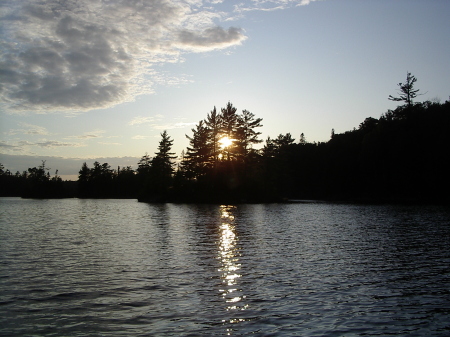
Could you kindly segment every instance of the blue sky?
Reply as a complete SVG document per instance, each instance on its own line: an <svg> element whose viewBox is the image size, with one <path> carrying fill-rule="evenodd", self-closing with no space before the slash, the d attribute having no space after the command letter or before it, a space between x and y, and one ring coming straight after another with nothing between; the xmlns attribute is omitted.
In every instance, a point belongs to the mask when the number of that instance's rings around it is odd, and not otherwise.
<svg viewBox="0 0 450 337"><path fill-rule="evenodd" d="M407 70L417 77L416 87L424 93L418 100L447 100L450 95L450 0L386 0L368 1L346 0L298 1L282 0L241 2L213 0L167 1L163 0L133 1L80 0L66 1L2 1L2 34L0 66L0 163L13 172L37 166L44 160L52 170L58 169L63 178L74 178L85 160L90 166L96 160L116 166L136 165L138 159L147 152L151 155L155 152L163 129L174 139L174 151L178 156L188 144L185 134L191 135L191 128L215 106L221 109L229 100L240 110L246 109L263 119L262 139L290 132L297 141L302 132L310 142L328 141L333 127L338 134L354 128L367 117L377 117L397 106L386 98L397 93L397 83L404 82Z"/></svg>

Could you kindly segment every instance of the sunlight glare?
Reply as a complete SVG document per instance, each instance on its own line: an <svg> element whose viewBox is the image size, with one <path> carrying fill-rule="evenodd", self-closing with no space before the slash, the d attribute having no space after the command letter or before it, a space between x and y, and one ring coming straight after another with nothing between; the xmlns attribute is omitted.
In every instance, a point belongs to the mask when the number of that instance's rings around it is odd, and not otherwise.
<svg viewBox="0 0 450 337"><path fill-rule="evenodd" d="M220 145L222 149L225 148L229 147L233 143L234 139L230 139L229 137L226 136L222 137L219 141Z"/></svg>
<svg viewBox="0 0 450 337"><path fill-rule="evenodd" d="M218 258L222 266L217 270L221 273L222 285L219 290L220 296L226 302L226 311L242 310L246 310L248 306L243 301L246 296L242 294L242 290L239 286L239 281L242 276L240 272L241 266L239 262L241 254L237 245L238 243L238 237L236 231L235 214L236 206L220 205L220 212L221 224L219 228L220 234L218 245Z"/></svg>

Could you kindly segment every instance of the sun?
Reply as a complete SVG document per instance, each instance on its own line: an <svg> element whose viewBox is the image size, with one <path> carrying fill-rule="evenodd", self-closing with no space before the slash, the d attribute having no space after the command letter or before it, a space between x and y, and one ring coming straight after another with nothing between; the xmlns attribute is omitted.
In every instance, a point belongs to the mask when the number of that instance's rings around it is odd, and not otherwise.
<svg viewBox="0 0 450 337"><path fill-rule="evenodd" d="M230 146L230 144L231 146L234 140L229 138L226 136L222 137L219 141L219 142L221 146L221 148L226 148Z"/></svg>

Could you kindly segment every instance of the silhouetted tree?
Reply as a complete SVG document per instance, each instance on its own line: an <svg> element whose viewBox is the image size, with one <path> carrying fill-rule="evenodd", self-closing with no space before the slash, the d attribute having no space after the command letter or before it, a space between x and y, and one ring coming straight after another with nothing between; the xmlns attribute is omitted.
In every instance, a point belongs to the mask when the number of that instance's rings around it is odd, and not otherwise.
<svg viewBox="0 0 450 337"><path fill-rule="evenodd" d="M257 137L262 133L255 130L255 129L263 126L261 125L262 119L260 118L255 118L255 115L247 110L243 110L241 115L238 115L237 124L236 140L239 153L244 160L247 156L252 145L257 144L263 142Z"/></svg>
<svg viewBox="0 0 450 337"><path fill-rule="evenodd" d="M287 197L292 186L293 172L296 169L290 163L293 156L294 144L295 140L290 133L284 134L279 134L277 138L273 139L268 137L262 150L264 170L264 181L266 193L272 197L279 198Z"/></svg>
<svg viewBox="0 0 450 337"><path fill-rule="evenodd" d="M307 144L306 138L304 134L305 133L301 133L299 141L299 144L303 145Z"/></svg>
<svg viewBox="0 0 450 337"><path fill-rule="evenodd" d="M18 196L22 195L23 190L26 179L17 171L15 175L12 174L10 170L5 168L1 163L0 165L0 196Z"/></svg>
<svg viewBox="0 0 450 337"><path fill-rule="evenodd" d="M216 166L219 158L219 154L220 146L219 142L221 137L222 119L221 115L217 113L215 106L214 108L207 116L205 120L205 125L209 133L207 142L208 142L207 146L209 147L211 151L210 155L212 156L212 162L213 166Z"/></svg>
<svg viewBox="0 0 450 337"><path fill-rule="evenodd" d="M189 140L189 145L184 159L182 163L185 169L186 174L188 178L197 178L206 174L208 169L214 165L216 155L214 151L214 146L218 146L214 142L215 135L211 133L209 129L205 125L203 121L201 121L195 126L197 127L190 130L194 133L192 137L185 135Z"/></svg>
<svg viewBox="0 0 450 337"><path fill-rule="evenodd" d="M159 167L156 169L161 170L162 175L169 176L173 175L173 170L174 164L173 160L177 158L173 152L170 152L173 145L173 141L168 134L166 130L161 134L161 140L159 143L158 150L155 154L157 155L153 159L153 167L154 165L154 161L157 160Z"/></svg>
<svg viewBox="0 0 450 337"><path fill-rule="evenodd" d="M399 92L400 96L399 97L395 97L391 95L389 95L388 99L394 101L404 101L408 107L412 105L413 104L413 100L417 95L419 91L419 89L414 89L414 83L418 80L409 72L407 72L406 82L404 83L399 83L398 86L400 87Z"/></svg>
<svg viewBox="0 0 450 337"><path fill-rule="evenodd" d="M137 197L137 191L138 185L136 177L136 173L130 166L126 166L118 169L117 173L116 190L116 196L122 198L128 198Z"/></svg>
<svg viewBox="0 0 450 337"><path fill-rule="evenodd" d="M235 141L237 137L238 119L237 109L231 104L233 103L228 102L226 108L221 108L221 118L222 122L221 129L221 133L223 137L227 137L228 139L233 140L232 143L225 148L222 148L223 158L229 161L235 157L235 150L237 145Z"/></svg>
<svg viewBox="0 0 450 337"><path fill-rule="evenodd" d="M377 126L378 122L379 121L375 118L369 117L365 119L364 122L359 125L359 129L362 130L369 131L373 129Z"/></svg>
<svg viewBox="0 0 450 337"><path fill-rule="evenodd" d="M290 133L288 133L284 135L280 134L275 140L274 138L274 142L279 150L282 150L283 148L292 144L296 141L295 140L294 137L293 139Z"/></svg>
<svg viewBox="0 0 450 337"><path fill-rule="evenodd" d="M141 185L145 185L146 179L147 181L149 177L151 172L151 168L152 158L147 154L149 153L145 153L145 155L141 157L140 161L138 163L137 173L139 181L140 181Z"/></svg>
<svg viewBox="0 0 450 337"><path fill-rule="evenodd" d="M65 191L63 182L60 176L58 176L58 170L55 171L55 174L52 178L49 172L50 168L46 167L46 162L44 159L39 167L30 168L21 175L18 171L14 177L15 181L19 182L23 187L20 192L20 196L27 198L59 198L69 196L67 192Z"/></svg>
<svg viewBox="0 0 450 337"><path fill-rule="evenodd" d="M90 188L91 190L90 183L90 174L91 172L86 162L84 162L79 172L78 179L78 186L79 196L82 197L86 197L90 195Z"/></svg>
<svg viewBox="0 0 450 337"><path fill-rule="evenodd" d="M159 143L158 150L155 155L151 160L150 171L146 185L140 195L140 198L145 199L152 199L155 201L164 201L167 197L167 195L172 184L174 169L175 164L173 160L177 158L171 151L173 145L173 141L165 130L161 135L161 139ZM148 160L145 157L143 164ZM143 169L146 166L142 166Z"/></svg>

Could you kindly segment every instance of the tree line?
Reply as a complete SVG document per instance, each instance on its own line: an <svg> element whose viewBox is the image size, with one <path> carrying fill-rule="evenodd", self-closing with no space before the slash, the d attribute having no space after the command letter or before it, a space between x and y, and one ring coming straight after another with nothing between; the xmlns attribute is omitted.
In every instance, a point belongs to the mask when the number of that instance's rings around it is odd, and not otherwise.
<svg viewBox="0 0 450 337"><path fill-rule="evenodd" d="M445 163L450 143L447 133L450 126L450 100L444 103L432 102L413 102L420 92L414 88L415 78L408 71L406 83L399 83L399 97L389 96L389 99L405 103L393 110L389 110L378 118L368 117L356 128L338 135L332 130L330 140L326 142L308 142L302 133L297 142L290 133L267 138L259 149L254 146L262 142L259 130L263 121L247 110L239 112L230 102L219 110L214 107L203 120L198 122L188 135L189 145L178 159L172 151L173 141L166 130L162 133L158 148L153 157L146 154L141 157L136 170L129 167L113 169L106 163L102 164L95 162L91 168L85 162L79 172L77 191L72 190L73 195L80 197L115 198L137 198L142 201L157 202L271 202L296 199L322 199L329 200L394 202L399 201L449 203L450 180ZM40 195L31 191L47 188L49 192L43 193L43 197L50 195L64 186L58 176L50 177L44 163L39 168L29 169L27 174L9 174L9 178L28 181L25 196ZM2 166L0 177L3 187L8 175ZM68 194L63 191L59 195Z"/></svg>
<svg viewBox="0 0 450 337"><path fill-rule="evenodd" d="M18 171L14 174L0 163L0 196L20 196L26 198L53 198L74 197L76 185L71 182L64 182L58 174L58 169L52 177L50 173L50 168L46 166L46 161L43 160L38 167L28 168L28 170L21 172Z"/></svg>

